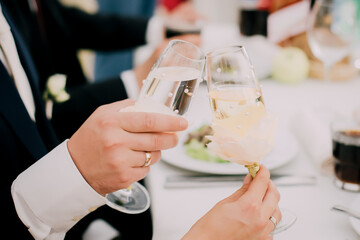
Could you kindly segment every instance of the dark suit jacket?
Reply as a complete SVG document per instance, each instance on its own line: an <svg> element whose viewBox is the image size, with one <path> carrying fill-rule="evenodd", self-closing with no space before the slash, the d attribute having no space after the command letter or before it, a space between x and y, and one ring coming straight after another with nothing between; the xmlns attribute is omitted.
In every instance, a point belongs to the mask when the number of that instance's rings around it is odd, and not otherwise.
<svg viewBox="0 0 360 240"><path fill-rule="evenodd" d="M36 124L31 120L19 95L13 80L10 76L2 63L0 65L0 156L3 172L0 176L1 188L1 208L7 219L2 231L5 231L4 235L11 236L15 239L30 239L30 235L25 227L17 216L11 197L10 188L13 181L19 174L57 145L58 141L50 124L47 120L43 111L44 107L40 97L38 85L39 79L29 55L24 46L18 33L11 23L7 13L4 10L4 14L7 18L12 29L13 36L14 36L23 67L28 77L33 93L36 106Z"/></svg>
<svg viewBox="0 0 360 240"><path fill-rule="evenodd" d="M0 157L2 164L2 174L0 174L1 194L1 209L5 216L4 224L2 228L2 236L10 236L11 239L33 239L18 217L11 196L10 188L13 181L19 174L47 153L59 143L51 124L47 119L44 112L44 106L39 89L39 77L30 54L20 33L19 33L6 8L2 5L3 12L10 26L15 40L22 65L26 73L30 83L34 97L36 108L36 124L31 120L19 95L13 80L9 75L1 61L0 64ZM96 218L102 218L108 221L123 234L124 239L151 239L152 231L151 219L149 211L139 215L126 215L105 206L90 214L72 228L67 235L66 239L81 239L81 235L90 222ZM144 227L142 233L133 229L138 226L139 222L142 222Z"/></svg>
<svg viewBox="0 0 360 240"><path fill-rule="evenodd" d="M68 75L69 79L69 86L79 85L85 83L86 79L80 65L77 55L78 49L90 49L104 51L118 50L136 47L145 43L145 34L148 22L148 18L132 17L122 17L115 15L89 14L75 8L65 7L56 0L39 0L43 20L43 24L37 22L38 19L34 12L30 10L28 0L2 0L14 17L15 22L20 26L20 31L24 34L25 40L29 45L31 53L35 59L35 63L40 73L40 84L42 87L48 76L56 72ZM39 25L44 28L45 38L40 35Z"/></svg>
<svg viewBox="0 0 360 240"><path fill-rule="evenodd" d="M39 0L40 6L40 14L36 15L30 8L27 0L0 0L6 5L19 29L30 51L40 76L39 85L42 92L49 76L55 73L62 73L68 75L67 88L72 98L67 102L54 105L52 123L60 140L68 138L77 130L86 119L98 106L127 98L125 89L119 77L101 83L89 84L85 77L77 56L77 50L84 48L105 51L134 47L145 43L145 35L148 19L144 18L123 17L97 14L88 14L74 8L64 7L55 0Z"/></svg>

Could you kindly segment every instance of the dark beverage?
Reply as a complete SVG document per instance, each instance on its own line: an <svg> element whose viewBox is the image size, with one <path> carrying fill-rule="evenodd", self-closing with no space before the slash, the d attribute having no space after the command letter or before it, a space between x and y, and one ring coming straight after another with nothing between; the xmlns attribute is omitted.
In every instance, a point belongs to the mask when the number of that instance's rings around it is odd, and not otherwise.
<svg viewBox="0 0 360 240"><path fill-rule="evenodd" d="M354 130L350 129L346 130L337 131L333 132L333 155L335 159L335 172L336 176L339 180L345 184L353 184L360 185L360 130ZM359 187L356 188L359 189Z"/></svg>
<svg viewBox="0 0 360 240"><path fill-rule="evenodd" d="M241 9L240 12L240 30L241 34L247 36L260 35L267 36L267 25L268 11L255 9Z"/></svg>

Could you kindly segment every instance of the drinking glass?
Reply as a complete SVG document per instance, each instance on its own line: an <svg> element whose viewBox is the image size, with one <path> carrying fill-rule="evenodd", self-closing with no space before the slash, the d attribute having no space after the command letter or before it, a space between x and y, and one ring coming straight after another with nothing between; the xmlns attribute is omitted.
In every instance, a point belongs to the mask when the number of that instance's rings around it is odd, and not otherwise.
<svg viewBox="0 0 360 240"><path fill-rule="evenodd" d="M331 123L332 141L332 154L334 162L335 184L338 187L345 190L359 192L360 190L360 159L359 155L360 151L360 124L352 120L348 119L338 119Z"/></svg>
<svg viewBox="0 0 360 240"><path fill-rule="evenodd" d="M315 57L322 61L324 68L324 80L330 80L330 71L334 64L338 62L348 55L350 51L356 35L356 10L353 0L317 0L315 3L310 13L308 24L308 40L311 50Z"/></svg>
<svg viewBox="0 0 360 240"><path fill-rule="evenodd" d="M138 98L134 106L128 107L122 111L151 112L166 114L170 115L187 117L187 113L190 107L192 100L202 78L205 62L205 55L196 45L182 40L171 40L152 68L144 82ZM108 205L120 211L128 213L140 213L148 209L150 205L150 199L146 189L138 183L135 183L127 189L122 189L107 195Z"/></svg>
<svg viewBox="0 0 360 240"><path fill-rule="evenodd" d="M246 166L253 178L259 169L259 163L272 149L275 141L276 129L276 117L266 112L262 92L255 75L254 68L250 61L245 49L243 46L234 46L225 48L218 49L206 55L206 75L208 86L210 104L213 115L212 126L214 134L208 138L212 141L207 145L209 150L224 159ZM282 209L282 219L278 224L273 234L284 230L291 226L296 220L296 216L287 210Z"/></svg>

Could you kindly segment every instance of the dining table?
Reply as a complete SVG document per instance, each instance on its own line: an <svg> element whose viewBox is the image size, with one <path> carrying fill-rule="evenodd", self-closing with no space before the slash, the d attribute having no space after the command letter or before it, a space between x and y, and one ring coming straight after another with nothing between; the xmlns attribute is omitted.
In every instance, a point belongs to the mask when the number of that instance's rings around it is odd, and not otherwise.
<svg viewBox="0 0 360 240"><path fill-rule="evenodd" d="M352 224L349 217L345 214L331 210L332 206L339 204L355 208L353 202L360 197L359 192L346 191L334 185L335 177L331 163L325 164L331 157L331 136L330 123L337 118L353 118L355 112L360 106L360 76L351 79L327 81L309 78L297 83L289 84L279 82L271 78L266 78L259 80L267 110L277 116L278 129L292 136L296 143L296 152L292 154L283 162L270 168L271 175L282 174L301 176L312 176L315 180L310 184L277 185L281 198L279 203L280 209L286 209L295 214L297 219L293 225L284 231L274 235L274 239L283 240L317 240L321 239L334 240L353 240L360 239L359 219L356 225ZM177 159L180 164L173 164L164 150L162 160L152 166L150 172L145 180L151 199L151 210L153 221L154 240L164 240L181 239L196 221L208 211L219 201L229 196L243 185L241 181L235 181L230 184L199 185L179 187L166 186L169 177L193 174L207 174L207 172L181 165L182 158ZM211 120L211 114L205 81L200 84L189 112L189 129L205 121ZM179 142L174 151L183 151L183 138L179 137ZM285 153L288 149L288 145L285 140L278 148ZM185 131L179 135L188 133ZM356 210L360 211L360 205Z"/></svg>

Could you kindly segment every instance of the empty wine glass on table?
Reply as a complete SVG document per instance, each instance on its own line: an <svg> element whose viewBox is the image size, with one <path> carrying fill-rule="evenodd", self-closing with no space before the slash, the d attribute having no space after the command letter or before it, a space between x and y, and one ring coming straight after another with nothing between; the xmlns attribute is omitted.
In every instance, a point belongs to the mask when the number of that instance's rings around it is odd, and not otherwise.
<svg viewBox="0 0 360 240"><path fill-rule="evenodd" d="M190 107L192 100L202 78L205 62L205 55L196 45L182 40L171 40L152 68L143 84L140 94L134 106L122 110L124 111L147 112L152 112L187 117L187 113ZM131 185L128 189L122 189L107 195L108 205L122 212L135 214L146 211L150 205L150 198L148 192L143 186L136 182Z"/></svg>
<svg viewBox="0 0 360 240"><path fill-rule="evenodd" d="M315 3L310 14L308 24L308 39L309 45L314 56L320 60L321 60L324 66L324 80L330 80L330 71L333 66L349 54L356 35L356 9L353 0L317 0Z"/></svg>
<svg viewBox="0 0 360 240"><path fill-rule="evenodd" d="M253 178L259 169L259 163L272 149L275 142L276 128L276 118L274 115L267 113L264 103L262 92L255 75L254 68L249 59L244 47L240 46L234 46L216 50L211 52L206 55L206 72L210 103L213 115L212 126L214 134L208 138L212 141L207 145L209 150L224 159L246 166ZM296 220L296 216L292 213L285 209L281 209L282 215L282 219L277 225L273 234L284 230L291 226Z"/></svg>

